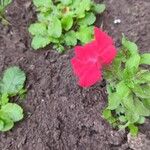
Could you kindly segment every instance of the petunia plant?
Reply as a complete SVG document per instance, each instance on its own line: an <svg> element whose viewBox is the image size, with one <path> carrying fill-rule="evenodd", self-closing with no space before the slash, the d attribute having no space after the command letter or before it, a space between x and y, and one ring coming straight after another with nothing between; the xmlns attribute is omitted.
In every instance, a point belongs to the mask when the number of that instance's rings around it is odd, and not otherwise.
<svg viewBox="0 0 150 150"><path fill-rule="evenodd" d="M150 93L149 95L150 87L150 74L149 70L142 65L150 65L150 53L143 54L139 54L138 48L136 44L130 41L123 35L122 42L122 47L118 53L118 55L112 39L112 38L100 29L96 28L94 29L95 35L95 39L91 42L83 46L79 46L75 47L75 57L71 61L73 70L75 74L79 80L78 84L83 87L89 87L93 85L97 82L102 80L102 74L107 83L108 102L108 106L104 109L103 113L103 117L111 124L115 127L122 129L128 128L133 136L137 135L138 131L137 125L144 123L146 117L150 116Z"/></svg>
<svg viewBox="0 0 150 150"><path fill-rule="evenodd" d="M64 46L69 46L67 47L75 46L79 40L80 44L84 44L90 42L93 38L93 26L92 26L96 20L96 16L94 15L102 13L105 9L105 5L103 4L96 4L94 1L90 0L53 0L55 1L49 0L33 0L33 3L36 8L36 10L38 13L36 22L30 25L29 30L33 38L32 41L31 46L32 44L33 49L37 50L38 49L43 48L52 43L54 49L55 49L61 52L64 50Z"/></svg>

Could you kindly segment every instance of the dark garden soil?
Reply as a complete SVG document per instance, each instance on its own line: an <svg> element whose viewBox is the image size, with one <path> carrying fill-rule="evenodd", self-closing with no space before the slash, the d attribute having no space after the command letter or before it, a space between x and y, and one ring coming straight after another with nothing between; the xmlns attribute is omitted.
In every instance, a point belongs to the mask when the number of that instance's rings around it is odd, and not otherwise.
<svg viewBox="0 0 150 150"><path fill-rule="evenodd" d="M125 150L129 149L144 150L149 150L148 145L150 142L150 123L149 119L140 129L140 136L137 140L131 139L129 135L123 131L119 132L113 130L110 126L101 116L101 110L106 106L107 96L105 90L105 83L100 83L88 89L82 89L76 84L76 80L71 70L70 61L73 55L73 49L62 55L61 55L49 48L45 50L36 52L33 51L30 45L31 40L27 28L30 23L34 21L36 17L35 12L31 4L31 0L14 0L7 10L7 18L11 25L8 27L4 27L0 24L0 75L8 66L18 65L26 72L27 76L26 88L29 90L26 98L21 104L24 109L25 117L21 122L16 124L12 130L6 133L0 133L0 150ZM102 17L98 17L97 25L101 26L101 21L103 21L103 27L108 33L114 37L118 48L122 32L126 34L131 39L138 43L141 52L150 52L150 0L104 0L107 6L107 10ZM114 24L114 19L121 19L121 24Z"/></svg>

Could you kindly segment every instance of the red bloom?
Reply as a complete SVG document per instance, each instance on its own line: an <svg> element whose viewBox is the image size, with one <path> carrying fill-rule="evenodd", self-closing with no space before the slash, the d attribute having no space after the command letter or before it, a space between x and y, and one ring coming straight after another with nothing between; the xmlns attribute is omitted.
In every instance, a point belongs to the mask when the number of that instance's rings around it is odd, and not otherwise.
<svg viewBox="0 0 150 150"><path fill-rule="evenodd" d="M110 64L115 57L116 55L116 49L113 43L113 42L112 38L108 36L105 32L101 31L100 29L95 27L94 29L95 35L95 40L83 46L76 46L75 49L75 54L76 56L71 60L73 70L79 79L79 85L83 87L89 87L94 84L98 81L102 79L102 66Z"/></svg>

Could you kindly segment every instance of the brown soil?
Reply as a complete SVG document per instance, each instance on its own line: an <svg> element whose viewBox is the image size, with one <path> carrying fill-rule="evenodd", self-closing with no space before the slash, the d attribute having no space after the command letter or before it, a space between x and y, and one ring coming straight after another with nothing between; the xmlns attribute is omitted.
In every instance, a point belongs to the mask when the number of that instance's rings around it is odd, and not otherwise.
<svg viewBox="0 0 150 150"><path fill-rule="evenodd" d="M101 116L101 112L105 105L107 98L105 90L105 83L100 83L89 89L81 89L76 83L76 81L71 69L70 60L73 55L73 50L68 51L65 55L61 55L49 48L46 50L34 52L30 45L30 37L26 28L35 20L35 12L31 4L31 0L15 0L8 9L7 14L7 18L11 24L10 27L4 27L0 24L0 75L8 66L18 65L27 73L27 81L26 86L28 90L27 98L21 103L25 113L25 117L24 120L16 124L12 130L6 133L0 133L0 150L120 150L130 149L130 145L127 141L127 134L124 132L118 132L112 129L106 121ZM115 39L117 45L118 47L122 32L137 42L140 48L141 52L150 52L149 44L150 46L150 0L106 0L104 1L107 5L107 10L103 16L103 18L98 17L97 25L100 25L103 19L104 29L108 31ZM147 123L141 127L141 132L146 135L145 139L150 139L150 134L149 119ZM114 19L121 19L121 24L113 24Z"/></svg>

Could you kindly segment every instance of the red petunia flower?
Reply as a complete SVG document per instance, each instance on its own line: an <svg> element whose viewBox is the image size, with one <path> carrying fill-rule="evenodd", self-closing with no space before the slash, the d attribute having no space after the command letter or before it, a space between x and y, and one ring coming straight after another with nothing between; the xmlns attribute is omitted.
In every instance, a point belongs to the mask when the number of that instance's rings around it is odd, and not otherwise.
<svg viewBox="0 0 150 150"><path fill-rule="evenodd" d="M102 69L103 65L109 65L115 57L117 52L113 42L112 38L107 35L106 33L99 29L100 28L95 27L94 30L95 35L95 39L91 42L82 46L76 46L75 49L75 56L71 61L73 70L75 74L79 79L79 85L83 87L89 87L96 83L97 81L102 80Z"/></svg>

